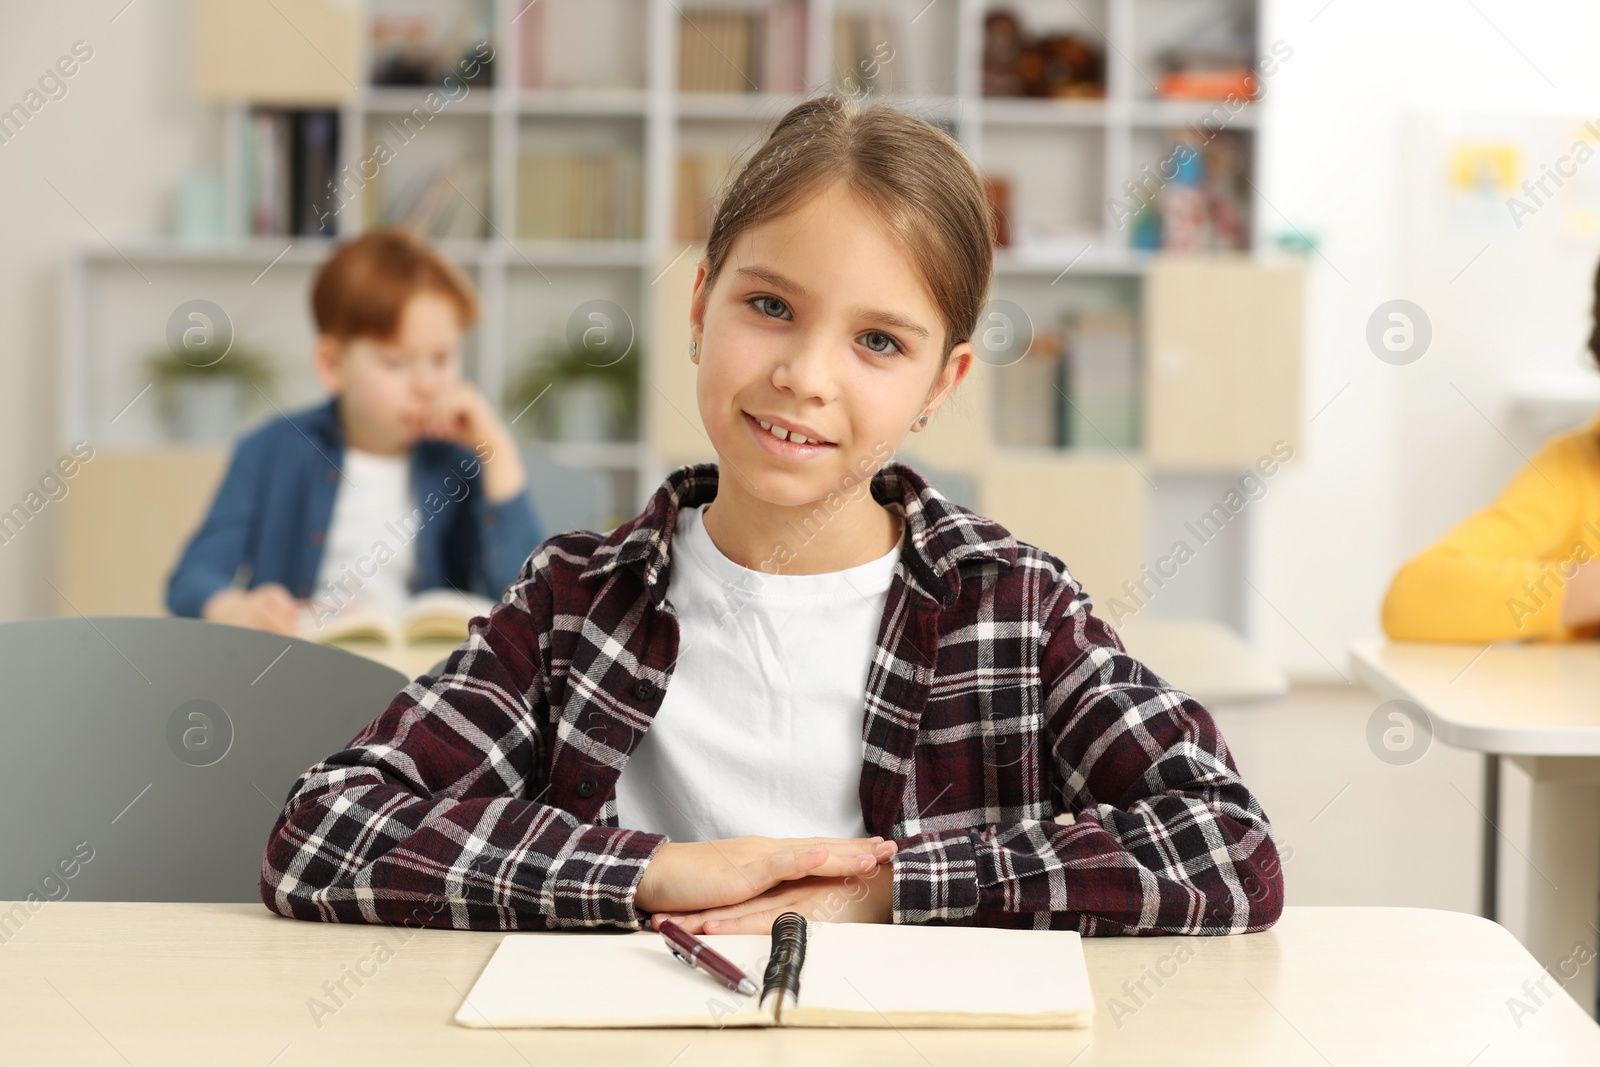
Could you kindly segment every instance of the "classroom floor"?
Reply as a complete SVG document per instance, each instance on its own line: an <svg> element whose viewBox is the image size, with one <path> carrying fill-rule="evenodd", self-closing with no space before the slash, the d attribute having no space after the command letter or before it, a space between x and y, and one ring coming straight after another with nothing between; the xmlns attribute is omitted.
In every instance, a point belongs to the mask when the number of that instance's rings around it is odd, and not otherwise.
<svg viewBox="0 0 1600 1067"><path fill-rule="evenodd" d="M1284 699L1244 708L1212 708L1242 775L1256 793L1273 824L1283 854L1287 905L1373 905L1439 908L1477 913L1479 905L1482 756L1434 741L1418 761L1402 767L1381 762L1366 745L1367 720L1383 700L1362 685L1295 684Z"/></svg>

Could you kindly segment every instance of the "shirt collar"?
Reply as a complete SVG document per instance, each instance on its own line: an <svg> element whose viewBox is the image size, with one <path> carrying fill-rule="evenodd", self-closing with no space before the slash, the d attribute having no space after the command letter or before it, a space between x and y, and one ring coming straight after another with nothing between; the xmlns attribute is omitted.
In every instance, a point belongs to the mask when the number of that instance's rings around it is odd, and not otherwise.
<svg viewBox="0 0 1600 1067"><path fill-rule="evenodd" d="M1004 527L944 498L921 474L905 463L889 462L873 476L869 487L875 500L902 518L904 525L901 559L909 586L945 607L956 601L960 587L959 565L975 560L1015 565L1018 542ZM639 569L656 604L664 602L670 571L670 544L680 508L701 506L715 499L718 482L718 466L710 462L682 466L671 472L639 515L616 528L596 548L582 578L600 577L625 564Z"/></svg>

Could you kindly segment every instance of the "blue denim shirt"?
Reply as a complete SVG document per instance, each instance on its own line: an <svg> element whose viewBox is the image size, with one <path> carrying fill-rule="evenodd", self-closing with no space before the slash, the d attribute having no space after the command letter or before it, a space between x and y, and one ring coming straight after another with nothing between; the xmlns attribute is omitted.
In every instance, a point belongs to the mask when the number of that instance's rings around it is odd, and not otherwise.
<svg viewBox="0 0 1600 1067"><path fill-rule="evenodd" d="M312 596L340 478L344 444L337 399L275 419L240 440L207 517L186 548L168 580L167 605L174 615L198 617L209 596L233 582L242 564L248 567L248 587L277 581L299 599ZM491 504L484 495L480 457L457 444L423 439L411 450L410 478L417 511L394 519L395 541L415 537L416 569L411 586L413 591L442 587L462 589L498 600L543 537L527 488L506 501Z"/></svg>

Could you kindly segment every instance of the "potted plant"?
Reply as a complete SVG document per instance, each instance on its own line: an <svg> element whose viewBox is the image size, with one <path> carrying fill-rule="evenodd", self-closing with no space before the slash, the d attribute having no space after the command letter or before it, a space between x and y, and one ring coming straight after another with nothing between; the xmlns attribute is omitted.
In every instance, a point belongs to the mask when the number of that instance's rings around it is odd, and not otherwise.
<svg viewBox="0 0 1600 1067"><path fill-rule="evenodd" d="M252 395L256 390L269 391L276 378L272 359L263 353L234 345L226 348L219 344L188 347L183 358L166 349L150 354L145 365L153 380L162 417L174 439L187 442L226 441L236 434Z"/></svg>
<svg viewBox="0 0 1600 1067"><path fill-rule="evenodd" d="M530 436L548 440L595 442L635 439L639 398L639 353L635 351L618 358L600 344L569 344L563 341L545 344L532 353L506 391L507 414L534 429Z"/></svg>

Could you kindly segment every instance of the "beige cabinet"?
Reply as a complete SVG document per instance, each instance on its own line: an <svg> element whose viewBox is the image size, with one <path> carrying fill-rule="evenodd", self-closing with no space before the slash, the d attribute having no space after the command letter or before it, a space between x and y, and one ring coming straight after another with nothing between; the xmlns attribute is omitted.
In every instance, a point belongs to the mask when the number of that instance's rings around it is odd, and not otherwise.
<svg viewBox="0 0 1600 1067"><path fill-rule="evenodd" d="M224 474L229 454L226 448L160 448L129 450L100 447L72 480L69 495L63 501L58 614L100 615L165 615L166 580L188 541L204 518Z"/></svg>
<svg viewBox="0 0 1600 1067"><path fill-rule="evenodd" d="M1281 441L1299 450L1304 271L1298 262L1270 263L1238 257L1171 257L1156 258L1146 276L1144 292L1144 453L1158 470L1227 472L1250 466Z"/></svg>
<svg viewBox="0 0 1600 1067"><path fill-rule="evenodd" d="M202 98L229 101L244 100L273 105L333 105L353 99L367 76L360 67L359 18L365 5L349 0L194 0L192 75L194 92Z"/></svg>

